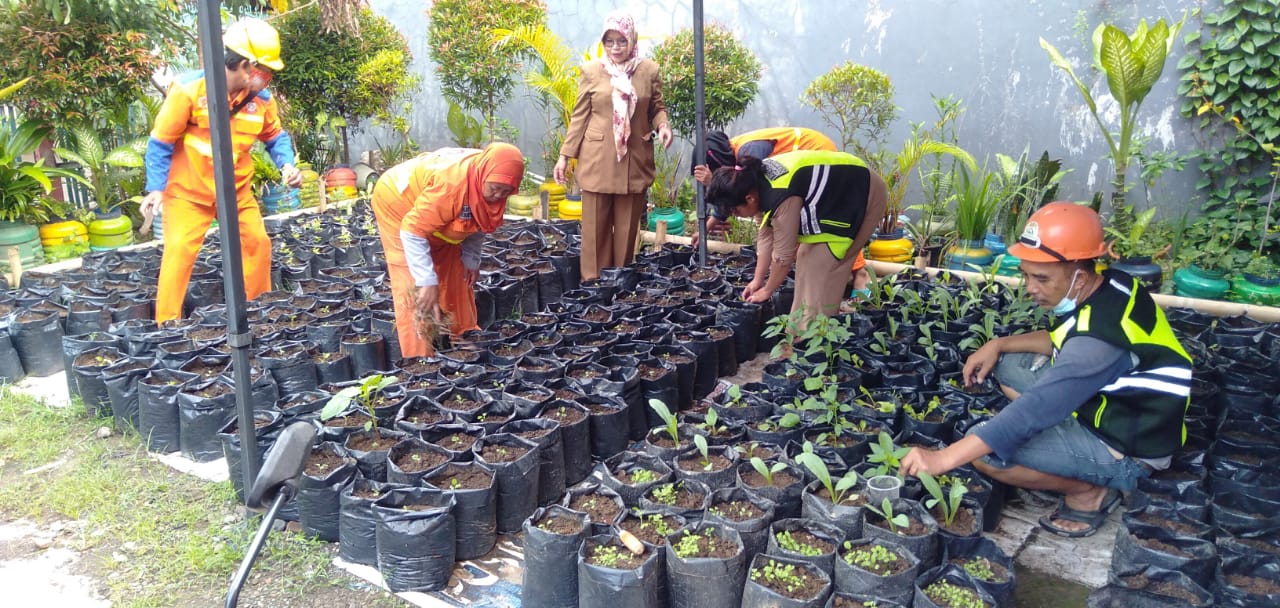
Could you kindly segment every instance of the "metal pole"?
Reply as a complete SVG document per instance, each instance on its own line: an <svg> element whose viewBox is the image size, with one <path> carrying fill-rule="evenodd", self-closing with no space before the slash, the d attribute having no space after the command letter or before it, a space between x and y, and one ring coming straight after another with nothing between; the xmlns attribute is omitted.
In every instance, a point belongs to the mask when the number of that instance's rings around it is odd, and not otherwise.
<svg viewBox="0 0 1280 608"><path fill-rule="evenodd" d="M693 0L693 19L695 78L695 147L693 159L694 165L706 163L704 77L703 0ZM697 223L699 242L697 254L698 264L705 266L707 262L707 244L708 236L706 231L707 205L705 198L705 187L696 181Z"/></svg>
<svg viewBox="0 0 1280 608"><path fill-rule="evenodd" d="M220 18L220 0L201 0L198 9L198 29L202 52L207 102L210 120L217 216L222 247L224 289L226 297L228 344L232 349L232 362L241 446L245 491L251 488L257 473L258 458L251 392L249 350L253 337L247 322L244 284L230 123L230 103L228 97Z"/></svg>

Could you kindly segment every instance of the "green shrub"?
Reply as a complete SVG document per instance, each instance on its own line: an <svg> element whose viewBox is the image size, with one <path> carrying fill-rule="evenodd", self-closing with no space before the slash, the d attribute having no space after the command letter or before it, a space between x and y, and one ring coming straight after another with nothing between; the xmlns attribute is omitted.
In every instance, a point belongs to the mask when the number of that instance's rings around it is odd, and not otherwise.
<svg viewBox="0 0 1280 608"><path fill-rule="evenodd" d="M758 94L762 64L752 51L744 45L725 27L712 23L704 25L704 88L706 128L711 129L722 129L743 114ZM661 66L663 95L672 131L691 140L695 134L696 123L693 31L685 28L654 48L652 58Z"/></svg>

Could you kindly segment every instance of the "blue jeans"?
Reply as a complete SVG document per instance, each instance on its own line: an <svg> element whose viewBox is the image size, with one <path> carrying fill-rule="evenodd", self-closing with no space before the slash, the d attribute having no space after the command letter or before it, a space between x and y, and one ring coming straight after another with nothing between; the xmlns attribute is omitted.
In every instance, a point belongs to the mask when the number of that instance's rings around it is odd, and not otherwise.
<svg viewBox="0 0 1280 608"><path fill-rule="evenodd" d="M991 454L982 458L987 464L1002 469L1017 465L1041 472L1084 481L1091 484L1127 491L1136 487L1137 480L1150 474L1147 467L1135 459L1115 453L1097 436L1082 426L1073 416L1032 437L1018 449L1010 459L1003 460ZM1033 370L1037 355L1030 353L1010 353L1002 356L994 374L998 382L1020 392L1026 391L1049 366L1045 364Z"/></svg>

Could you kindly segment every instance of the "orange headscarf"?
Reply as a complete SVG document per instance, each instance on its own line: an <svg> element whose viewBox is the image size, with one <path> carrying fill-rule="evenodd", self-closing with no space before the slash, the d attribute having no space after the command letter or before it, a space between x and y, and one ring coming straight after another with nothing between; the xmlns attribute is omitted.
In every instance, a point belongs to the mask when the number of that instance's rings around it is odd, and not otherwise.
<svg viewBox="0 0 1280 608"><path fill-rule="evenodd" d="M484 183L491 182L502 184L518 189L524 173L524 159L520 151L513 145L496 141L487 146L480 155L464 160L467 167L467 191L466 202L470 207L475 220L479 228L486 233L493 232L501 225L506 205L506 200L493 204L486 202L483 193Z"/></svg>

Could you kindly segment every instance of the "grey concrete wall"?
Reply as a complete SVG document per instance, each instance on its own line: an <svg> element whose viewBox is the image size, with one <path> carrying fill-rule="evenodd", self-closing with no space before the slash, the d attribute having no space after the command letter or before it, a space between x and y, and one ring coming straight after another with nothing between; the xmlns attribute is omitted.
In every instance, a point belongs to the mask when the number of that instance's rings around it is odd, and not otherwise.
<svg viewBox="0 0 1280 608"><path fill-rule="evenodd" d="M968 109L957 126L961 145L981 160L999 153L1016 155L1029 146L1033 156L1046 149L1070 170L1060 195L1084 201L1096 190L1105 190L1112 170L1105 141L1074 86L1038 45L1043 36L1071 61L1078 75L1090 85L1105 117L1117 128L1118 107L1106 92L1105 77L1089 68L1090 34L1104 20L1131 31L1140 18L1177 20L1184 11L1202 4L1196 0L1144 0L1125 2L1070 0L706 0L704 18L730 27L766 65L757 100L729 132L779 125L809 126L834 133L815 112L798 102L800 93L813 79L848 59L886 72L893 81L901 114L886 145L895 151L909 134L910 122L933 120L932 96L955 95ZM636 18L640 37L658 40L692 24L692 2L665 0L549 0L549 26L573 47L584 50L598 39L604 14L619 7L630 11ZM445 118L448 103L440 96L427 51L425 1L371 0L372 9L392 19L407 36L424 82L410 118L413 138L426 148L450 144ZM1178 114L1176 61L1184 52L1180 34L1161 80L1145 100L1140 116L1140 131L1151 138L1151 149L1184 152L1197 147L1191 123ZM531 156L537 156L547 124L522 88L499 112L521 130L519 145ZM1184 173L1165 176L1152 193L1162 217L1199 208L1193 185L1199 174L1192 165ZM388 138L375 127L353 139L353 153ZM1136 169L1130 169L1130 183L1138 184ZM1132 196L1144 197L1139 185Z"/></svg>

